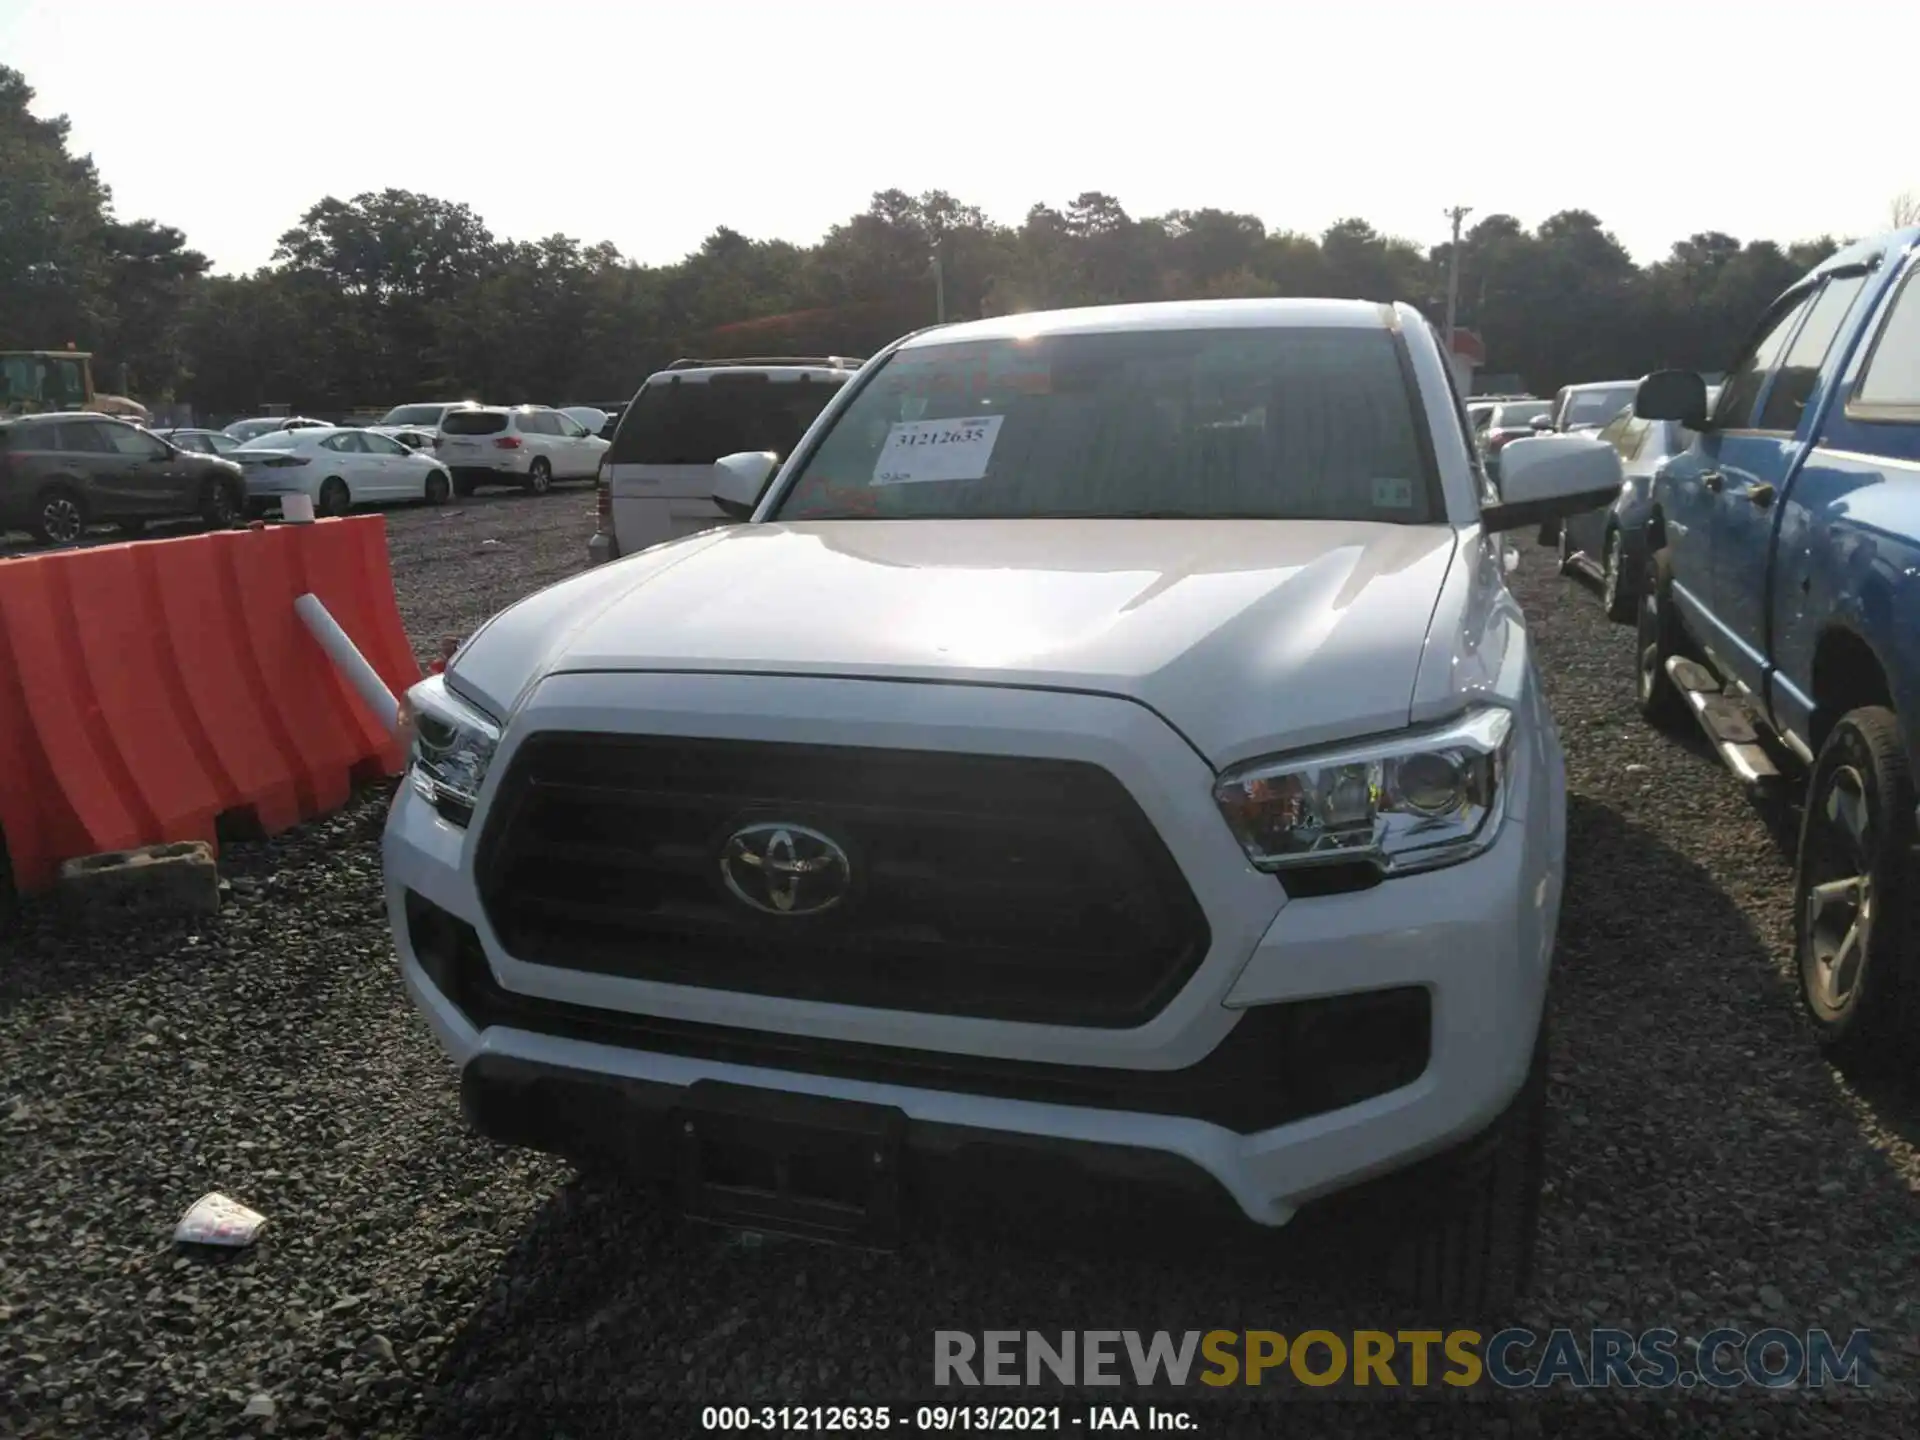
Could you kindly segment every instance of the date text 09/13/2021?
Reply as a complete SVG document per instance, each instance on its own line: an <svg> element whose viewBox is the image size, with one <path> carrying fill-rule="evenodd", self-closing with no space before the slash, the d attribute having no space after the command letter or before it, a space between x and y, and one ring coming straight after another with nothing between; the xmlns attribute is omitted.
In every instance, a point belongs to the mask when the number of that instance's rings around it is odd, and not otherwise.
<svg viewBox="0 0 1920 1440"><path fill-rule="evenodd" d="M1100 1405L864 1404L800 1406L706 1406L701 1410L700 1427L706 1432L779 1432L878 1433L896 1430L907 1433L1057 1433L1121 1431L1189 1432L1200 1428L1191 1411L1163 1405L1141 1404Z"/></svg>

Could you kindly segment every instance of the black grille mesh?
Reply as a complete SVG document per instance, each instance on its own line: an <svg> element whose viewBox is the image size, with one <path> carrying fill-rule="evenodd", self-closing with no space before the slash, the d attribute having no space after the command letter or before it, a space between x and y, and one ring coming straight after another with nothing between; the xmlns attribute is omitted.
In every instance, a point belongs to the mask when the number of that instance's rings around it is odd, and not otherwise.
<svg viewBox="0 0 1920 1440"><path fill-rule="evenodd" d="M479 875L486 912L507 951L523 961L669 982L880 1008L1108 1027L1139 1025L1163 1007L1199 964L1209 943L1205 916L1152 825L1113 775L1087 762L758 742L546 733L517 751L481 841ZM762 916L727 893L718 860L727 837L746 824L775 821L811 827L837 840L851 857L855 881L846 901L822 916Z"/></svg>

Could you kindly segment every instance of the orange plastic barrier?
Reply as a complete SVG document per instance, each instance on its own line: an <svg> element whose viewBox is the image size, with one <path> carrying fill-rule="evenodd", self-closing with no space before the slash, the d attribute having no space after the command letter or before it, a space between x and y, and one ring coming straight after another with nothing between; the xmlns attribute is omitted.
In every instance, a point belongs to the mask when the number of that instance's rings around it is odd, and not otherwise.
<svg viewBox="0 0 1920 1440"><path fill-rule="evenodd" d="M58 552L0 563L0 825L18 889L27 892L49 885L63 859L180 839L213 841L216 816L243 811L269 834L343 804L356 780L399 771L404 757L297 617L294 600L314 592L397 696L421 678L396 608L382 517L369 516Z"/></svg>

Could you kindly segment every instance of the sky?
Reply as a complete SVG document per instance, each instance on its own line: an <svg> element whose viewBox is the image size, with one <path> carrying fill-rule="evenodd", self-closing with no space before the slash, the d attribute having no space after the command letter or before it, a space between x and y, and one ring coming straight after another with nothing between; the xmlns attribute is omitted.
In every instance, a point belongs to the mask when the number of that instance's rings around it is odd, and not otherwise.
<svg viewBox="0 0 1920 1440"><path fill-rule="evenodd" d="M1920 189L1920 149L1912 145L1912 68L1920 6L1864 0L1835 11L1723 0L1613 0L1603 5L1405 0L1161 0L890 0L538 0L327 0L0 0L0 61L26 73L39 115L67 114L76 151L91 153L122 217L177 225L224 272L266 264L278 236L318 199L398 186L469 204L503 239L564 233L650 263L674 262L717 227L809 244L885 188L946 190L1004 222L1097 188L1138 216L1210 206L1255 213L1272 228L1316 232L1349 215L1427 246L1448 237L1447 206L1513 214L1529 226L1562 208L1590 209L1644 263L1700 229L1782 241L1885 230L1895 196Z"/></svg>

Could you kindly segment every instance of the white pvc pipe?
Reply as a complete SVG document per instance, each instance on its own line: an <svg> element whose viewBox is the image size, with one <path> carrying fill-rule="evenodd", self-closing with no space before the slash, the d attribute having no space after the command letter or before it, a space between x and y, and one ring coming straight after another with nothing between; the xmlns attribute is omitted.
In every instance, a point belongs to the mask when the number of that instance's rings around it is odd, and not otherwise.
<svg viewBox="0 0 1920 1440"><path fill-rule="evenodd" d="M305 625L391 736L399 732L399 702L345 632L334 619L316 595L307 592L296 599L295 608Z"/></svg>

